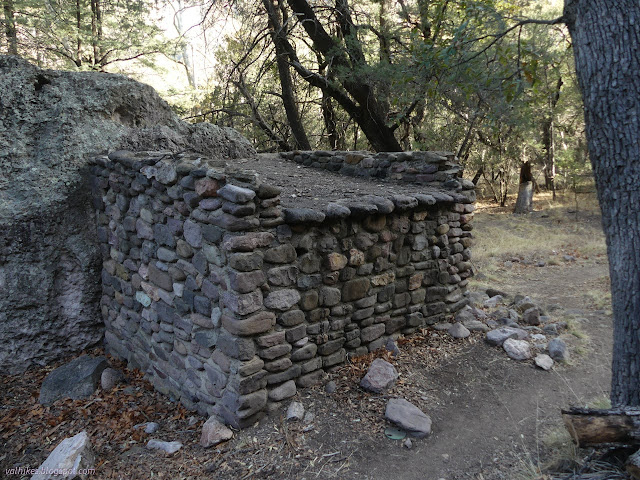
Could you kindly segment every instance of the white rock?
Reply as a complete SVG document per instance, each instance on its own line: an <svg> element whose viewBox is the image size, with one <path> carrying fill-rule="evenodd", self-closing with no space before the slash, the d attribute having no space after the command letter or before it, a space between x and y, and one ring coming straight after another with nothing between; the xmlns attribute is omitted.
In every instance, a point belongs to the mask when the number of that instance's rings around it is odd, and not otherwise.
<svg viewBox="0 0 640 480"><path fill-rule="evenodd" d="M550 370L553 367L554 363L553 359L549 356L545 354L538 354L534 360L536 365L540 368L546 371Z"/></svg>
<svg viewBox="0 0 640 480"><path fill-rule="evenodd" d="M289 406L286 413L286 421L298 421L304 419L305 410L303 405L299 402L292 402Z"/></svg>
<svg viewBox="0 0 640 480"><path fill-rule="evenodd" d="M80 469L94 469L95 459L87 432L84 431L74 436L65 439L57 446L40 466L37 473L32 476L30 480L43 480L69 478L74 478L77 476L74 472ZM63 471L62 470L71 472L66 475L59 475L47 472ZM89 478L85 474L80 478Z"/></svg>
<svg viewBox="0 0 640 480"><path fill-rule="evenodd" d="M205 449L225 441L230 440L233 436L233 432L217 419L216 417L212 416L203 424L200 443Z"/></svg>
<svg viewBox="0 0 640 480"><path fill-rule="evenodd" d="M503 348L509 357L515 360L526 360L531 358L531 353L530 346L528 342L523 340L518 340L512 338L506 339L503 344Z"/></svg>
<svg viewBox="0 0 640 480"><path fill-rule="evenodd" d="M168 454L172 454L176 452L183 446L180 442L176 441L169 442L157 440L156 439L152 439L147 443L146 448L156 450L162 450Z"/></svg>

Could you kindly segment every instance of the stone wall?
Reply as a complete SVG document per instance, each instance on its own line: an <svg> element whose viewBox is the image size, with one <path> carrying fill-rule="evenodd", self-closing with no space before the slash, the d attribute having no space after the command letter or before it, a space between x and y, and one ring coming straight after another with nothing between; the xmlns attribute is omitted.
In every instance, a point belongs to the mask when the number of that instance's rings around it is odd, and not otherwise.
<svg viewBox="0 0 640 480"><path fill-rule="evenodd" d="M249 426L263 415L268 407L295 395L297 389L322 381L326 370L344 362L348 354L361 354L380 348L388 339L434 323L465 306L464 291L471 273L470 252L474 191L448 173L451 190L425 189L423 194L348 198L316 208L282 208L279 187L262 183L254 173L195 157L158 152L116 152L96 159L94 168L98 233L104 259L102 307L108 350L146 372L157 388L203 414L218 414L235 427ZM439 155L434 161L438 167L449 160Z"/></svg>

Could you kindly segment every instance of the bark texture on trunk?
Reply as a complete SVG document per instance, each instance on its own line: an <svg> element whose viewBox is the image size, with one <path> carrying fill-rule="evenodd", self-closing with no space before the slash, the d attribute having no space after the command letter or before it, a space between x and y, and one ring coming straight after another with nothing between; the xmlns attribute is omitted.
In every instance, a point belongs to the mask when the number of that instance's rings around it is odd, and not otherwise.
<svg viewBox="0 0 640 480"><path fill-rule="evenodd" d="M640 400L640 3L636 0L566 0L564 16L572 38L578 78L584 102L588 146L595 177L609 256L614 322L614 335L611 400L613 405L640 406Z"/></svg>

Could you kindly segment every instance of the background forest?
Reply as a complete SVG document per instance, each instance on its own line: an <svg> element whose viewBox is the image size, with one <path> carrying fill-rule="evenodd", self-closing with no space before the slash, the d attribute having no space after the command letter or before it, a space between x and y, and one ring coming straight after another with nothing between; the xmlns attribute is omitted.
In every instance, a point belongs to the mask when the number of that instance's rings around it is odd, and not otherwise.
<svg viewBox="0 0 640 480"><path fill-rule="evenodd" d="M456 152L468 177L502 206L517 189L520 174L531 172L537 189L574 188L591 181L584 131L582 105L575 76L571 43L566 27L552 21L561 15L561 0L375 0L326 2L309 0L242 0L227 2L179 0L133 1L105 0L3 0L1 51L22 56L44 68L85 69L123 73L153 85L183 118L194 122L207 121L236 128L252 141L258 151L267 152L298 149L447 150Z"/></svg>

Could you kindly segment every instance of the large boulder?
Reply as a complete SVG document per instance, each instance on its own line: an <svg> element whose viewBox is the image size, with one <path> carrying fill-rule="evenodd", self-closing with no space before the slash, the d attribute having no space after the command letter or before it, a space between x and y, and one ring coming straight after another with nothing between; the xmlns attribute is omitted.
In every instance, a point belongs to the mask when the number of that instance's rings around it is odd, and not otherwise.
<svg viewBox="0 0 640 480"><path fill-rule="evenodd" d="M234 130L204 123L194 125L181 121L151 87L122 76L95 72L69 72L42 70L17 57L0 55L0 234L0 365L5 372L18 373L34 363L42 365L100 341L103 333L99 305L101 264L86 164L96 154L122 149L192 151L217 159L248 157L255 153L250 143Z"/></svg>
<svg viewBox="0 0 640 480"><path fill-rule="evenodd" d="M40 389L39 402L44 405L49 405L60 399L68 398L75 399L80 399L90 397L96 390L100 384L102 372L108 367L108 363L105 357L92 357L84 355L64 365L55 369L45 377Z"/></svg>

